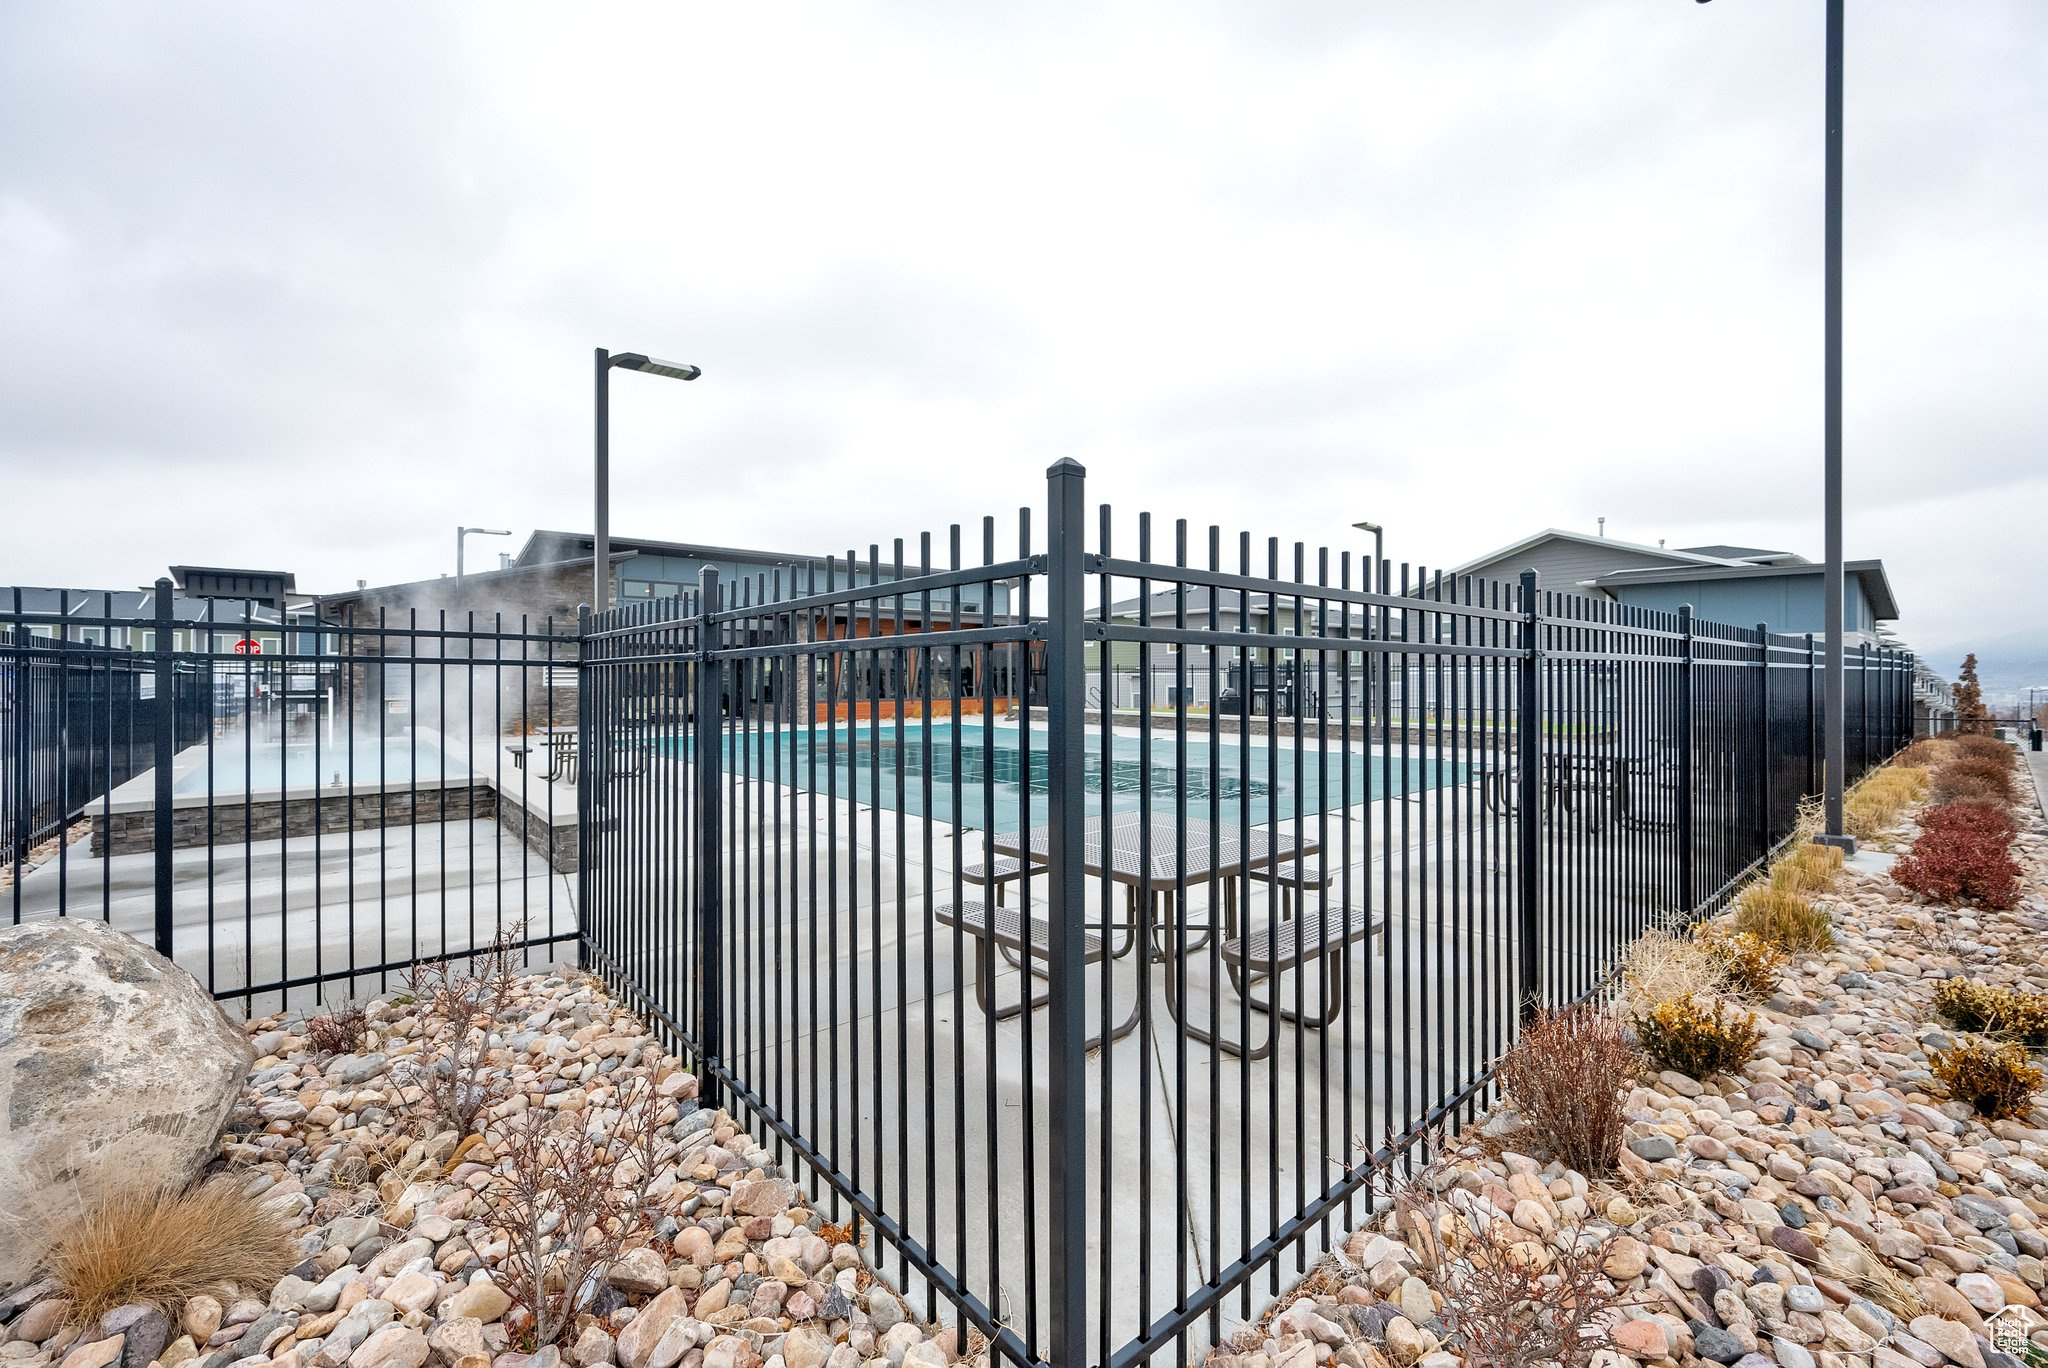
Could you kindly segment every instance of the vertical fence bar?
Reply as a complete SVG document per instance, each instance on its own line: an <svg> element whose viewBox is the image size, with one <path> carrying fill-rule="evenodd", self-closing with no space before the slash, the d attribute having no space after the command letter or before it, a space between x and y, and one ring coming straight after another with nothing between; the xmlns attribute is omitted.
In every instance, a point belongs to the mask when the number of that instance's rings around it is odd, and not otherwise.
<svg viewBox="0 0 2048 1368"><path fill-rule="evenodd" d="M154 904L154 941L157 952L170 959L173 949L173 827L172 796L176 735L175 678L172 581L159 577L154 583L154 663L155 716L153 720L154 780L153 806Z"/></svg>
<svg viewBox="0 0 2048 1368"><path fill-rule="evenodd" d="M1695 763L1694 713L1695 705L1695 625L1692 604L1682 604L1678 614L1679 644L1679 680L1676 692L1679 774L1675 813L1678 845L1678 912L1689 913L1696 903L1695 867L1696 841L1694 806Z"/></svg>
<svg viewBox="0 0 2048 1368"><path fill-rule="evenodd" d="M1049 1002L1048 1013L1050 1295L1048 1360L1060 1368L1083 1368L1087 1363L1085 1005L1083 923L1086 916L1084 822L1085 667L1082 636L1084 616L1085 470L1068 457L1048 470L1047 618Z"/></svg>
<svg viewBox="0 0 2048 1368"><path fill-rule="evenodd" d="M1540 643L1539 574L1532 569L1521 574L1523 619L1517 737L1520 780L1518 787L1518 896L1521 1017L1526 1021L1536 1010L1540 988L1539 841L1542 800L1541 749L1539 702Z"/></svg>
<svg viewBox="0 0 2048 1368"><path fill-rule="evenodd" d="M719 570L708 566L702 570L698 640L697 696L692 729L697 808L694 834L698 867L696 910L698 945L696 957L699 1049L706 1068L699 1074L704 1106L717 1109L720 1084L708 1066L722 1061L721 1025L722 1021L721 896L722 880L721 821L722 717L721 664L713 655L718 640L714 615L720 607Z"/></svg>
<svg viewBox="0 0 2048 1368"><path fill-rule="evenodd" d="M1819 757L1818 720L1815 700L1816 656L1814 635L1810 632L1805 634L1805 661L1804 678L1806 779L1804 794L1810 796L1819 791Z"/></svg>
<svg viewBox="0 0 2048 1368"><path fill-rule="evenodd" d="M1760 816L1761 844L1758 853L1767 855L1775 841L1772 812L1772 789L1771 698L1771 633L1767 623L1757 623L1761 677L1759 697L1760 707L1757 721L1761 809Z"/></svg>

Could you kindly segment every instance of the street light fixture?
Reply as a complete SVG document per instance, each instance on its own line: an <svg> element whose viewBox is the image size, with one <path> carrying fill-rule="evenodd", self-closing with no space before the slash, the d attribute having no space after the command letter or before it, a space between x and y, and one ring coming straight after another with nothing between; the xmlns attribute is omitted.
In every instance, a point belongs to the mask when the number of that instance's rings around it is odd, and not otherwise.
<svg viewBox="0 0 2048 1368"><path fill-rule="evenodd" d="M608 377L613 366L691 382L702 374L698 366L661 360L642 353L622 353L615 356L603 348L595 349L595 485L594 580L593 611L606 612L610 603L610 543L609 530Z"/></svg>
<svg viewBox="0 0 2048 1368"><path fill-rule="evenodd" d="M1372 533L1375 550L1372 568L1368 575L1366 587L1368 592L1372 591L1374 577L1378 575L1382 557L1383 539L1383 529L1381 525L1368 521L1360 521L1351 525L1356 529Z"/></svg>
<svg viewBox="0 0 2048 1368"><path fill-rule="evenodd" d="M1842 293L1843 103L1844 0L1826 0L1826 30L1824 218L1824 634L1824 831L1815 837L1817 843L1854 851L1856 841L1845 832L1844 787L1846 762L1844 668L1844 580L1842 518L1841 386L1842 378L1841 308Z"/></svg>
<svg viewBox="0 0 2048 1368"><path fill-rule="evenodd" d="M479 527L458 527L457 542L457 568L456 577L459 583L464 578L464 541L467 535L512 536L511 530L492 529Z"/></svg>

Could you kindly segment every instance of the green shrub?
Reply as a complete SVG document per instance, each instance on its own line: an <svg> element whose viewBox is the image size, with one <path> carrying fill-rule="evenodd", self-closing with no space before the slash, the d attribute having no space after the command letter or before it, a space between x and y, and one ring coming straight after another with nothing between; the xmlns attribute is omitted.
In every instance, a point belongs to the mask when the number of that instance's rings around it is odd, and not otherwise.
<svg viewBox="0 0 2048 1368"><path fill-rule="evenodd" d="M1694 938L1723 968L1729 981L1742 992L1755 997L1765 997L1775 992L1786 962L1786 956L1774 946L1753 933L1735 929L1726 923L1717 922L1701 925Z"/></svg>
<svg viewBox="0 0 2048 1368"><path fill-rule="evenodd" d="M1691 994L1658 1004L1635 1018L1634 1025L1643 1048L1660 1066L1699 1079L1738 1068L1749 1060L1762 1034L1753 1014L1720 1001L1704 1004Z"/></svg>
<svg viewBox="0 0 2048 1368"><path fill-rule="evenodd" d="M1970 1042L1947 1051L1936 1051L1929 1060L1932 1071L1949 1098L1964 1102L1986 1119L2020 1119L2028 1113L2034 1096L2048 1078L2042 1069L2030 1061L2020 1046Z"/></svg>
<svg viewBox="0 0 2048 1368"><path fill-rule="evenodd" d="M1935 991L1935 1007L1938 1014L1957 1029L1994 1036L2032 1049L2048 1049L2048 995L1992 986L1976 980L1957 977L1944 980Z"/></svg>

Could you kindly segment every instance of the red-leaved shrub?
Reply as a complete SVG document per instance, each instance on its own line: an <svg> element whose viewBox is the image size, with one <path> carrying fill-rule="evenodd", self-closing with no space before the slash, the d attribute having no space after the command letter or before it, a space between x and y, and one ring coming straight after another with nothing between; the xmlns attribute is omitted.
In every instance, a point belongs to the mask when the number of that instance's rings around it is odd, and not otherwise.
<svg viewBox="0 0 2048 1368"><path fill-rule="evenodd" d="M2008 809L1992 804L1974 801L1958 801L1931 808L1922 815L1920 822L1922 831L1981 836L2007 845L2017 835L2017 825Z"/></svg>
<svg viewBox="0 0 2048 1368"><path fill-rule="evenodd" d="M1989 735L1972 734L1956 737L1954 744L1963 757L1987 759L2004 767L2010 767L2013 760L2013 748L2007 743Z"/></svg>
<svg viewBox="0 0 2048 1368"><path fill-rule="evenodd" d="M1928 811L1921 819L1922 831L1909 854L1893 866L1894 881L1918 894L1944 903L1973 902L1996 910L2017 906L2020 868L2007 852L2015 829L2004 809L1980 802L1952 803Z"/></svg>
<svg viewBox="0 0 2048 1368"><path fill-rule="evenodd" d="M1936 798L1945 802L1959 801L1990 802L2009 806L2015 801L2016 791L2012 767L2009 762L1984 756L1962 755L1937 767L1932 777L1932 786Z"/></svg>

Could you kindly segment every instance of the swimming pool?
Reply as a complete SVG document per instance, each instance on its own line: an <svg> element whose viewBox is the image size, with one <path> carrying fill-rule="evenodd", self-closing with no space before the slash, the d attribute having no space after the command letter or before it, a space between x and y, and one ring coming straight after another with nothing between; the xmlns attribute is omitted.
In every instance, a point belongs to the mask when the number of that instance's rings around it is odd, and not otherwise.
<svg viewBox="0 0 2048 1368"><path fill-rule="evenodd" d="M738 772L914 815L926 814L924 766L931 765L930 816L961 827L1015 830L1023 826L1024 794L1030 792L1030 824L1046 820L1047 732L1033 728L1027 748L1021 727L906 719L900 737L893 722L728 737L725 764ZM1133 735L1114 733L1105 758L1101 733L1091 730L1084 745L1085 787L1090 796L1109 792L1112 811L1136 811L1149 781L1154 812L1169 814L1184 791L1190 817L1208 817L1213 793L1220 821L1241 821L1240 804L1248 803L1253 824L1362 804L1389 795L1422 792L1462 778L1462 765L1304 747L1298 757L1292 746L1188 739L1184 769L1178 766L1172 734L1147 741Z"/></svg>
<svg viewBox="0 0 2048 1368"><path fill-rule="evenodd" d="M473 774L464 756L449 754L425 737L384 737L357 737L352 751L346 738L331 744L323 741L316 758L312 742L292 741L281 749L273 739L245 744L240 736L231 736L189 751L172 784L176 796L220 794L318 788L375 792L379 787L404 788L415 783L466 782ZM479 763L488 763L489 756L479 751Z"/></svg>

